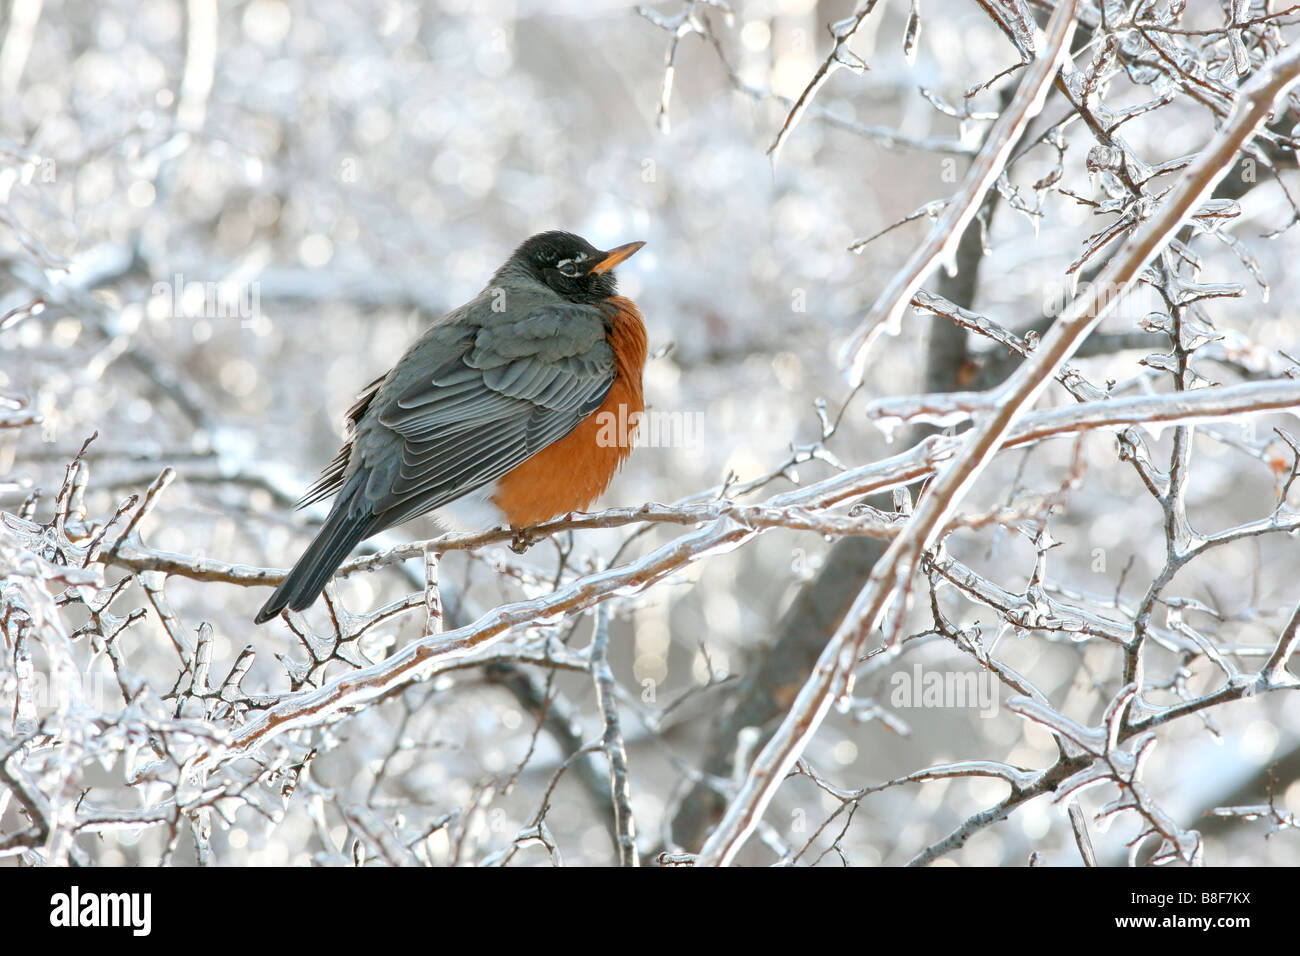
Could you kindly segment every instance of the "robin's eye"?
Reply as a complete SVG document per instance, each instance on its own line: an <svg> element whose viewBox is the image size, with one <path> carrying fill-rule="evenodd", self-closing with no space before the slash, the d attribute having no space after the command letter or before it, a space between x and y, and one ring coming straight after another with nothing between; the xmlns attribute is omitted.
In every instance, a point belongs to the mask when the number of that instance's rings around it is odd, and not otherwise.
<svg viewBox="0 0 1300 956"><path fill-rule="evenodd" d="M569 277L573 277L579 275L579 269L573 260L564 260L556 266L557 270L562 274Z"/></svg>

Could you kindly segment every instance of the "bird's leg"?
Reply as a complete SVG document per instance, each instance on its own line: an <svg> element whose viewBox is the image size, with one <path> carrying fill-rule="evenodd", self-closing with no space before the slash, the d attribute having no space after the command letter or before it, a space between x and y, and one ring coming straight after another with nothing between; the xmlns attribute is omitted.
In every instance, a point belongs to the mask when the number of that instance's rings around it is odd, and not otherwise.
<svg viewBox="0 0 1300 956"><path fill-rule="evenodd" d="M512 527L512 538L509 546L512 552L516 554L522 555L536 542L532 536L530 528Z"/></svg>

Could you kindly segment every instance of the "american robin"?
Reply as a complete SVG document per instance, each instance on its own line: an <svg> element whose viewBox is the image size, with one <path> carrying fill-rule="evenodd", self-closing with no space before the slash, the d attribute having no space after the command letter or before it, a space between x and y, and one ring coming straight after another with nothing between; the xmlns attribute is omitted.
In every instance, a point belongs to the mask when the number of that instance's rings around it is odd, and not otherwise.
<svg viewBox="0 0 1300 956"><path fill-rule="evenodd" d="M516 250L475 298L432 323L388 373L370 384L349 411L344 446L299 503L300 508L338 492L320 532L257 615L260 624L286 609L301 610L311 605L352 548L367 537L436 508L447 525L526 527L590 505L604 490L631 450L625 435L610 441L610 421L627 422L643 410L642 377L648 346L643 320L634 302L617 294L612 268L643 247L638 241L601 252L576 235L555 231L533 235Z"/></svg>

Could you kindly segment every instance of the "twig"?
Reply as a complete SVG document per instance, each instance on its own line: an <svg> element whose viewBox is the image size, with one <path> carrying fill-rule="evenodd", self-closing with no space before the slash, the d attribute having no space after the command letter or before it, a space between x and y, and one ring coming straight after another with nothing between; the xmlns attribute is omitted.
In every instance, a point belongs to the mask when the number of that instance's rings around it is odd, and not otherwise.
<svg viewBox="0 0 1300 956"><path fill-rule="evenodd" d="M610 792L613 808L619 866L634 867L640 865L635 836L635 825L630 802L630 780L627 755L617 709L615 681L608 662L609 630L608 605L599 604L596 613L596 627L590 653L592 675L595 683L597 704L602 716L603 725L602 746L608 762Z"/></svg>

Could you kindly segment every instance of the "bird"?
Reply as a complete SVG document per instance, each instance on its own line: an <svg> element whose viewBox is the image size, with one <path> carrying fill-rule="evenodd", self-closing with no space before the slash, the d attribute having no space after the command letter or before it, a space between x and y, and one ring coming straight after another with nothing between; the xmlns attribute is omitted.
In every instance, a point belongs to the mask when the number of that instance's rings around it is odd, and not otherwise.
<svg viewBox="0 0 1300 956"><path fill-rule="evenodd" d="M259 625L287 610L308 609L352 549L364 539L431 511L449 528L487 528L505 525L518 530L588 507L602 494L631 451L633 433L644 408L642 380L648 350L645 323L634 301L618 294L613 268L645 245L633 241L602 251L574 233L547 230L522 242L473 299L432 322L386 374L369 383L348 411L342 448L298 503L300 509L334 494L333 503L318 533L254 619Z"/></svg>

